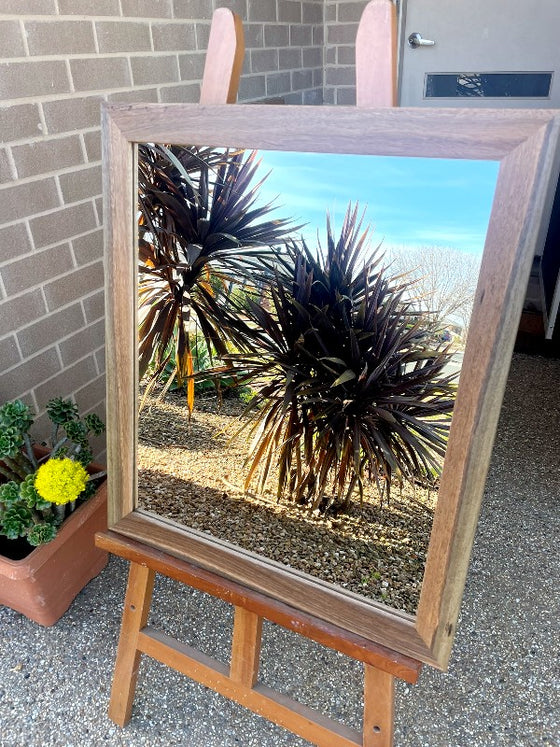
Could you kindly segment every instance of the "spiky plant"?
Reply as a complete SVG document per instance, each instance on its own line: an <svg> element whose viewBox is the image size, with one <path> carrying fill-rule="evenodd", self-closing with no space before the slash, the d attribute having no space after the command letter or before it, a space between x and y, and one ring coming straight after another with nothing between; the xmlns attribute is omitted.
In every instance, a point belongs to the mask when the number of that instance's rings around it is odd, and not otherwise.
<svg viewBox="0 0 560 747"><path fill-rule="evenodd" d="M286 492L290 499L317 508L333 502L347 508L356 488L362 499L365 480L376 482L381 494L389 492L392 479L418 481L438 472L446 443L456 387L444 370L451 356L449 350L433 347L419 311L413 308L411 289L407 280L392 278L382 264L379 248L368 252L368 229L363 230L357 207L349 206L338 241L327 218L326 248L312 252L304 241L290 244L276 262L270 296L270 310L248 299L247 315L259 344L259 353L235 355L237 363L246 366L257 392L247 408L249 426L253 435L246 488L259 473L261 490L273 466L278 466L278 499Z"/></svg>
<svg viewBox="0 0 560 747"><path fill-rule="evenodd" d="M226 301L231 285L258 274L258 258L272 245L283 240L289 229L290 221L265 219L272 209L271 205L256 204L261 182L253 183L258 166L256 152L143 145L139 147L139 196L140 208L139 231L140 377L152 366L151 383L155 383L171 360L175 361L177 378L180 385L186 384L188 408L192 410L194 399L192 329L195 322L201 331L210 355L214 349L219 357L226 354L228 340L244 351L250 348L251 338L246 327L236 323L237 311Z"/></svg>

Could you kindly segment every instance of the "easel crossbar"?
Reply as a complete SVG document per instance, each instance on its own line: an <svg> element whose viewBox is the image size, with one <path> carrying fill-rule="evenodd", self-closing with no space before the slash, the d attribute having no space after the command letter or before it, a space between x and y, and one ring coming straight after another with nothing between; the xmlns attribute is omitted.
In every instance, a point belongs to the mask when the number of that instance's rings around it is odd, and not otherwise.
<svg viewBox="0 0 560 747"><path fill-rule="evenodd" d="M336 736L336 744L342 747L355 747L363 744L360 733L341 724L262 684L249 687L231 679L229 669L225 664L151 627L146 627L138 636L138 650L241 705L316 744L326 744Z"/></svg>

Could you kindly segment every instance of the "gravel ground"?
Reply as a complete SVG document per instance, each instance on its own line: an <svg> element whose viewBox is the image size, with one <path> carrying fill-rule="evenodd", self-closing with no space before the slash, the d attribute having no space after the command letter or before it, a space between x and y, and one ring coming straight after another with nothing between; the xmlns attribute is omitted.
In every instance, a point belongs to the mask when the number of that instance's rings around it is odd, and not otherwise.
<svg viewBox="0 0 560 747"><path fill-rule="evenodd" d="M560 608L559 562L560 530L558 511L560 481L558 382L560 378L560 361L515 355L485 495L450 669L447 675L426 667L416 686L397 684L395 744L399 747L530 747L560 745L560 671L558 652ZM5 747L46 747L104 745L130 747L180 745L191 747L301 747L307 743L144 656L131 722L123 731L106 716L126 575L126 563L113 557L104 572L81 593L69 611L54 628L44 629L6 608L0 608L0 746ZM261 680L358 728L360 724L362 681L360 664L270 624L265 626ZM151 621L215 657L227 660L232 618L230 606L163 578L157 578Z"/></svg>

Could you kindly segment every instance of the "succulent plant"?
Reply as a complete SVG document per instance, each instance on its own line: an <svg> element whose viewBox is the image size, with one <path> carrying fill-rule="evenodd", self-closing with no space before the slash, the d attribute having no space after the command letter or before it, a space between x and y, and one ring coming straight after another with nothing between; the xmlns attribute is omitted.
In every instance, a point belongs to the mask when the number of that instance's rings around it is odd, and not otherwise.
<svg viewBox="0 0 560 747"><path fill-rule="evenodd" d="M5 479L0 485L0 534L11 540L24 536L31 547L49 542L56 536L57 528L77 503L86 500L95 492L97 479L105 473L87 477L84 468L92 461L92 452L89 443L89 435L98 436L104 431L104 424L96 414L88 414L82 419L74 402L57 397L48 402L46 410L52 424L50 454L38 460L35 455L29 431L34 421L30 408L20 400L6 403L0 407L0 479ZM54 469L44 470L51 462ZM43 478L38 482L37 478L41 474Z"/></svg>

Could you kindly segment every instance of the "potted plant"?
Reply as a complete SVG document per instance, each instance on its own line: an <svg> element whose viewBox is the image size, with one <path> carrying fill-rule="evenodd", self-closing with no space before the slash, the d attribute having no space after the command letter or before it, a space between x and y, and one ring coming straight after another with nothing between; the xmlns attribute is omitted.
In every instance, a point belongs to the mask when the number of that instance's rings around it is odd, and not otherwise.
<svg viewBox="0 0 560 747"><path fill-rule="evenodd" d="M34 420L29 407L18 399L0 406L0 603L10 607L45 626L52 625L62 616L81 589L102 570L107 561L107 554L95 547L93 538L96 531L106 528L106 501L105 472L93 463L89 440L90 435L100 435L104 430L104 423L93 413L80 418L77 406L69 400L56 398L49 401L46 410L52 425L50 444L34 445L30 433Z"/></svg>

